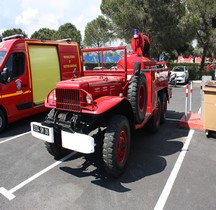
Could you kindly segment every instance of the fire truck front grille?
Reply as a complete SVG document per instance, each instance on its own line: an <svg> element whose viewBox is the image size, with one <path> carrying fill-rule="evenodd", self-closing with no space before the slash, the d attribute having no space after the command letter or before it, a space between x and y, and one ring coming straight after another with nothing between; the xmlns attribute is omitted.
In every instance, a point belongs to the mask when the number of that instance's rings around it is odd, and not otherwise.
<svg viewBox="0 0 216 210"><path fill-rule="evenodd" d="M80 100L80 92L79 90L63 89L56 89L56 108L61 110L72 111L79 112L81 111Z"/></svg>

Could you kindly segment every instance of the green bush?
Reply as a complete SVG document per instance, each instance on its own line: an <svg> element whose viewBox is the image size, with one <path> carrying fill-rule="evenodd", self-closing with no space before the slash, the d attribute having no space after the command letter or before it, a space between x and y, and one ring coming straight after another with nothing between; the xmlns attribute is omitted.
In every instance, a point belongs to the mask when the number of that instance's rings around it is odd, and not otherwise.
<svg viewBox="0 0 216 210"><path fill-rule="evenodd" d="M214 79L215 75L215 71L214 70L210 70L206 75L212 76L212 79Z"/></svg>

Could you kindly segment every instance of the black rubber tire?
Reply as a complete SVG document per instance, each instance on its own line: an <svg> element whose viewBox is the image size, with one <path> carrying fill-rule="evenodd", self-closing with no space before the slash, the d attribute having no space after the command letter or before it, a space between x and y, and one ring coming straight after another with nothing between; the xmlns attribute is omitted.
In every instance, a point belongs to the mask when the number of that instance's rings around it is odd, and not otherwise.
<svg viewBox="0 0 216 210"><path fill-rule="evenodd" d="M129 123L127 118L125 116L121 115L117 115L113 117L112 117L108 124L105 134L104 138L103 147L103 160L105 169L108 175L112 177L119 177L124 171L126 167L130 149L131 136Z"/></svg>
<svg viewBox="0 0 216 210"><path fill-rule="evenodd" d="M209 138L211 137L210 133L207 129L206 131L205 134L206 132L206 137Z"/></svg>
<svg viewBox="0 0 216 210"><path fill-rule="evenodd" d="M105 131L103 130L104 131L100 131L92 136L94 138L95 142L95 153L96 153L100 156L102 157L103 145L103 143Z"/></svg>
<svg viewBox="0 0 216 210"><path fill-rule="evenodd" d="M212 138L210 137L215 138L216 138L216 131L208 130L206 130L206 137L208 138Z"/></svg>
<svg viewBox="0 0 216 210"><path fill-rule="evenodd" d="M0 133L4 131L4 130L7 125L7 119L5 114L1 109L0 111Z"/></svg>
<svg viewBox="0 0 216 210"><path fill-rule="evenodd" d="M161 124L165 122L166 120L167 106L167 96L165 91L162 91L159 96L161 104L161 113L160 122Z"/></svg>
<svg viewBox="0 0 216 210"><path fill-rule="evenodd" d="M161 115L161 102L159 97L157 97L157 103L156 108L153 113L152 117L150 119L147 124L148 131L152 133L156 133L158 131L160 123Z"/></svg>
<svg viewBox="0 0 216 210"><path fill-rule="evenodd" d="M45 143L46 148L49 153L50 154L56 159L62 158L63 157L72 151L69 151L69 150L62 147L61 142L59 142L60 140L59 138L58 140L55 134L55 139L54 141L56 142L52 143L46 142Z"/></svg>
<svg viewBox="0 0 216 210"><path fill-rule="evenodd" d="M147 87L145 75L141 75L137 76L134 76L132 80L130 82L128 88L128 99L131 103L136 123L140 123L144 120L146 112L147 104Z"/></svg>

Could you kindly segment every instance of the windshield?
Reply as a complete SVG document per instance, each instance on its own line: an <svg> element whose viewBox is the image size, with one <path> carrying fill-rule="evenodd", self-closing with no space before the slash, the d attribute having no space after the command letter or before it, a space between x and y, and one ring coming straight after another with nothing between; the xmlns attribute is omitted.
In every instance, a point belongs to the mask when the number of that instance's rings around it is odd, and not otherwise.
<svg viewBox="0 0 216 210"><path fill-rule="evenodd" d="M0 64L1 64L6 54L6 51L0 51Z"/></svg>
<svg viewBox="0 0 216 210"><path fill-rule="evenodd" d="M184 72L184 67L176 67L172 70L175 72Z"/></svg>

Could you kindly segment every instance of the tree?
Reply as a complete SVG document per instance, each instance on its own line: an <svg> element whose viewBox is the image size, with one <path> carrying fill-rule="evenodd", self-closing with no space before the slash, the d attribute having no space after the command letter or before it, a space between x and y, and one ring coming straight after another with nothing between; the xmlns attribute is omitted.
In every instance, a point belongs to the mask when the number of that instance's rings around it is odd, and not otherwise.
<svg viewBox="0 0 216 210"><path fill-rule="evenodd" d="M200 67L200 71L204 71L205 58L206 60L207 53L215 52L216 48L215 49L216 33L216 12L215 14L216 8L216 2L211 0L201 0L203 1L197 0L186 0L187 9L187 13L186 16L189 22L196 26L196 37L198 41L198 45L203 48L202 53L202 61Z"/></svg>
<svg viewBox="0 0 216 210"><path fill-rule="evenodd" d="M152 20L150 27L150 29L152 32L153 43L158 51L164 50L169 53L172 53L173 50L177 50L178 54L182 53L182 49L186 50L191 47L192 43L195 33L193 26L189 25L185 18L185 14L186 10L185 6L184 1L174 0L158 0L152 1L150 0L149 7L149 13Z"/></svg>
<svg viewBox="0 0 216 210"><path fill-rule="evenodd" d="M64 23L66 24L61 25L56 33L54 34L53 38L56 40L64 39L69 38L71 38L71 40L77 42L80 46L81 42L81 34L79 30L77 30L77 29L73 24L69 23Z"/></svg>
<svg viewBox="0 0 216 210"><path fill-rule="evenodd" d="M101 9L102 13L109 17L113 21L118 37L124 38L128 43L132 35L134 28L138 29L149 36L151 40L151 47L155 53L160 54L162 51L171 52L180 48L185 45L185 43L191 42L194 36L194 31L188 29L187 21L184 21L185 10L185 6L184 1L174 0L102 0Z"/></svg>
<svg viewBox="0 0 216 210"><path fill-rule="evenodd" d="M31 39L47 40L52 40L54 35L56 32L56 31L51 29L45 28L41 28L43 29L39 29L39 30L34 32L31 37Z"/></svg>
<svg viewBox="0 0 216 210"><path fill-rule="evenodd" d="M96 19L88 23L85 29L84 44L85 46L98 47L105 46L107 42L112 41L110 40L114 39L113 29L110 21L102 16L98 16Z"/></svg>
<svg viewBox="0 0 216 210"><path fill-rule="evenodd" d="M27 37L27 35L22 29L18 28L12 28L14 29L9 29L4 31L2 34L2 38L13 35L20 34L24 35L24 37Z"/></svg>
<svg viewBox="0 0 216 210"><path fill-rule="evenodd" d="M130 40L132 33L132 31L136 28L143 32L149 32L148 29L148 14L146 11L146 7L143 3L142 1L137 2L137 0L134 1L130 0L102 0L101 6L100 6L102 13L112 20L114 26L114 30L116 31L118 38L123 39L128 43ZM136 4L138 3L139 5Z"/></svg>

